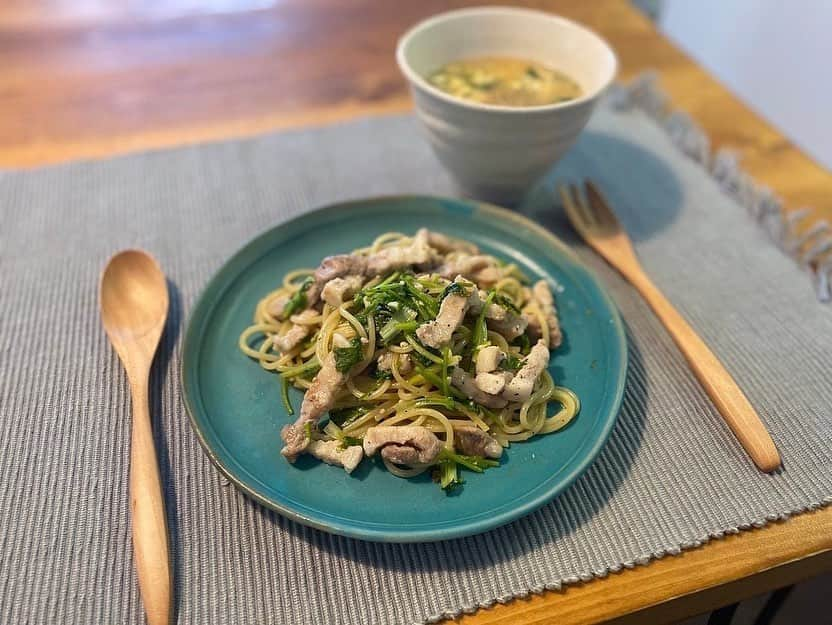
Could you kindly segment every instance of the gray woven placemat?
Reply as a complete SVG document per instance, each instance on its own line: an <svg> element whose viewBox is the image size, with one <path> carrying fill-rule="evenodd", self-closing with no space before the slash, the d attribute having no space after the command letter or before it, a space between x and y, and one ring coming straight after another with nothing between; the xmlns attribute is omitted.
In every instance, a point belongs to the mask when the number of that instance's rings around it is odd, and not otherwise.
<svg viewBox="0 0 832 625"><path fill-rule="evenodd" d="M247 239L275 223L327 202L382 193L453 191L410 116L377 118L327 128L0 175L0 623L143 623L131 554L127 493L129 397L122 371L99 326L96 283L107 256L117 249L140 245L157 255L171 280L173 310L151 386L174 552L179 624L211 623L419 623L616 570L828 502L832 493L832 389L830 385L832 311L817 302L800 268L781 253L699 165L682 154L654 120L636 111L617 112L604 108L557 171L557 176L595 178L617 206L648 272L714 348L759 409L781 451L786 468L778 475L761 475L750 464L693 379L667 335L632 289L573 239L550 195L552 180L533 194L523 209L569 241L609 286L628 325L631 368L619 423L597 462L560 499L518 522L475 538L427 545L380 545L339 538L294 524L248 500L221 479L199 447L185 416L178 383L182 321L210 274Z"/></svg>

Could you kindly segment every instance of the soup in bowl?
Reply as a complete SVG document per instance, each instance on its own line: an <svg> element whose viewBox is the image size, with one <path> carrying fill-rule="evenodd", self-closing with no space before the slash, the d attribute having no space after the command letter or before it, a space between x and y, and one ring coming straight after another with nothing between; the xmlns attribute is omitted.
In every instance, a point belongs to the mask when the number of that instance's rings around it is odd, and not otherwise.
<svg viewBox="0 0 832 625"><path fill-rule="evenodd" d="M587 122L600 96L614 79L618 62L610 46L595 33L569 20L543 12L524 9L495 7L458 10L438 15L417 24L400 39L397 50L397 62L410 84L415 106L435 153L467 196L506 203L514 202L569 149Z"/></svg>

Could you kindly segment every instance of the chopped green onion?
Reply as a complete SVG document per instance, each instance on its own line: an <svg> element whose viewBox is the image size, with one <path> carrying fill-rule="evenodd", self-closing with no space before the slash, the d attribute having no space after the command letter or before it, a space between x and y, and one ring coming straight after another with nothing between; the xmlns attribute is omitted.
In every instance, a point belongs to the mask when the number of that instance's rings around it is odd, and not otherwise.
<svg viewBox="0 0 832 625"><path fill-rule="evenodd" d="M284 317L288 317L307 307L307 297L306 293L315 281L313 277L309 276L301 283L299 288L289 299L284 306L283 311Z"/></svg>
<svg viewBox="0 0 832 625"><path fill-rule="evenodd" d="M310 360L303 364L288 368L279 372L285 377L290 379L296 377L300 377L309 372L316 373L321 367L320 363L317 356L313 356Z"/></svg>
<svg viewBox="0 0 832 625"><path fill-rule="evenodd" d="M448 368L450 357L450 348L446 346L442 350L442 358L441 375L440 380L441 384L440 388L445 396L449 396Z"/></svg>
<svg viewBox="0 0 832 625"><path fill-rule="evenodd" d="M481 473L487 469L499 466L499 461L479 456L458 454L447 447L443 447L440 451L438 458L440 462L453 462L463 466L475 472Z"/></svg>
<svg viewBox="0 0 832 625"><path fill-rule="evenodd" d="M394 311L391 318L380 330L379 334L384 344L389 344L393 338L403 331L413 331L421 325L415 321L418 312L410 308L405 307L400 307Z"/></svg>
<svg viewBox="0 0 832 625"><path fill-rule="evenodd" d="M354 406L338 409L331 409L329 412L330 421L334 423L341 428L347 427L348 426L362 416L369 412L371 408L364 406Z"/></svg>
<svg viewBox="0 0 832 625"><path fill-rule="evenodd" d="M281 374L280 376L281 382L281 395L284 407L288 415L294 415L294 410L291 404L289 393L289 379L285 375Z"/></svg>
<svg viewBox="0 0 832 625"><path fill-rule="evenodd" d="M513 354L509 353L502 362L500 366L504 369L508 371L516 371L520 369L522 365L521 361L522 359L517 357Z"/></svg>
<svg viewBox="0 0 832 625"><path fill-rule="evenodd" d="M376 366L374 370L370 374L374 379L381 380L393 380L394 376L391 370L381 369Z"/></svg>
<svg viewBox="0 0 832 625"><path fill-rule="evenodd" d="M466 297L470 295L469 289L464 285L459 282L455 281L448 284L443 291L440 297L440 301L446 299L444 298L448 296L454 294Z"/></svg>
<svg viewBox="0 0 832 625"><path fill-rule="evenodd" d="M525 332L511 342L512 345L520 347L521 354L525 355L529 353L530 349L530 341L528 336Z"/></svg>
<svg viewBox="0 0 832 625"><path fill-rule="evenodd" d="M416 368L417 373L423 377L426 380L438 388L442 388L443 386L439 375L435 372L417 365ZM468 401L467 396L452 385L449 385L448 390L448 398L454 398L454 397L463 401Z"/></svg>
<svg viewBox="0 0 832 625"><path fill-rule="evenodd" d="M435 397L422 397L413 402L413 407L421 407L440 406L453 411L458 404L452 398L448 397L441 398Z"/></svg>
<svg viewBox="0 0 832 625"><path fill-rule="evenodd" d="M486 321L486 313L495 296L495 292L491 289L482 305L482 308L475 322L471 343L474 354L481 348L488 345L488 333Z"/></svg>
<svg viewBox="0 0 832 625"><path fill-rule="evenodd" d="M341 449L345 449L350 446L362 446L364 440L361 438L344 435L339 438L340 444Z"/></svg>
<svg viewBox="0 0 832 625"><path fill-rule="evenodd" d="M516 314L520 314L521 312L511 299L507 296L499 293L494 294L493 302L498 305Z"/></svg>
<svg viewBox="0 0 832 625"><path fill-rule="evenodd" d="M413 347L415 351L424 358L430 361L439 364L443 363L441 357L433 353L423 346L411 335L406 335L406 341Z"/></svg>

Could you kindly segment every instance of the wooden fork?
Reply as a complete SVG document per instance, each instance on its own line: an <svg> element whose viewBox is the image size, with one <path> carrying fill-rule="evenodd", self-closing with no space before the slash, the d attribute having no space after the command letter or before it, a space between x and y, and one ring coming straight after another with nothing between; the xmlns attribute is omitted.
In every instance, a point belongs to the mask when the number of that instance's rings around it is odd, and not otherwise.
<svg viewBox="0 0 832 625"><path fill-rule="evenodd" d="M635 254L630 240L599 190L590 182L585 182L585 198L576 185L560 185L559 191L571 224L586 242L633 285L648 303L680 349L697 378L741 444L759 469L766 472L772 472L781 465L780 456L766 428L746 397L729 373L710 349L645 274Z"/></svg>

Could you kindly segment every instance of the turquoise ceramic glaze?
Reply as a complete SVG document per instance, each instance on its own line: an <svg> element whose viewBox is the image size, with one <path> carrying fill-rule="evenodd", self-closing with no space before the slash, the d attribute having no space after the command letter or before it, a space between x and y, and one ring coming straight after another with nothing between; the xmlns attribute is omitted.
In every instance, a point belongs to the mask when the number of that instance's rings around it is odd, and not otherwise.
<svg viewBox="0 0 832 625"><path fill-rule="evenodd" d="M209 457L232 482L256 500L301 523L338 534L369 540L400 542L443 540L478 533L514 520L549 501L570 484L595 458L611 431L621 402L626 372L626 340L618 313L596 278L553 235L524 218L503 209L456 200L427 197L389 197L354 202L324 208L274 228L248 244L215 275L196 304L185 338L183 364L184 394L192 425ZM424 475L406 481L390 475L380 463L366 460L352 475L304 455L292 467L280 455L280 428L291 419L281 406L279 378L238 352L238 336L250 322L257 300L280 284L283 274L295 268L316 266L322 257L367 245L376 236L389 230L410 233L423 226L473 241L486 251L517 264L533 278L543 277L564 287L557 299L566 342L554 355L550 369L557 382L574 390L581 397L582 409L577 419L563 431L512 445L504 454L501 466L479 474L464 472L465 486L449 496ZM301 402L301 392L291 390L296 409Z"/></svg>

